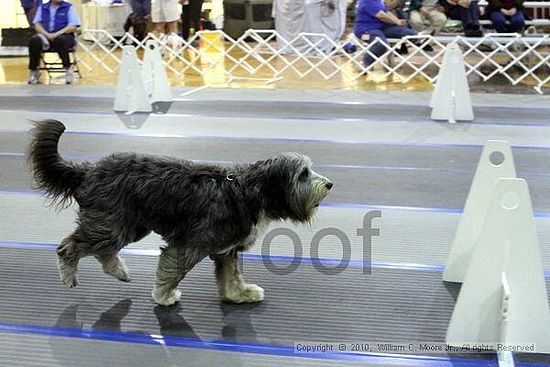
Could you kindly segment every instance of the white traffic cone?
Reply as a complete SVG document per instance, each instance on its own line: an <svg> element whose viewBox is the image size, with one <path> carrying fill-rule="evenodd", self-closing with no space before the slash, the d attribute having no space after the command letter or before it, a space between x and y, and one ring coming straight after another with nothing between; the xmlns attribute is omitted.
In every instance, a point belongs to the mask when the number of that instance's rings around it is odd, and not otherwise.
<svg viewBox="0 0 550 367"><path fill-rule="evenodd" d="M457 44L452 42L447 48L444 55L442 64L430 103L432 109L431 118L434 120L446 120L454 124L457 120L466 121L472 121L474 117L469 88L466 75L463 56Z"/></svg>
<svg viewBox="0 0 550 367"><path fill-rule="evenodd" d="M488 211L465 278L451 318L446 337L447 344L458 347L465 345L482 344L493 346L500 344L512 347L525 348L517 351L544 353L550 353L550 312L543 267L528 186L525 180L517 178L499 179L492 194Z"/></svg>
<svg viewBox="0 0 550 367"><path fill-rule="evenodd" d="M478 240L487 213L494 187L499 178L515 178L516 174L512 152L508 143L504 141L491 140L487 142L482 152L468 196L446 264L442 280L452 282L463 282L468 268L475 244Z"/></svg>
<svg viewBox="0 0 550 367"><path fill-rule="evenodd" d="M142 69L142 74L146 90L150 99L151 103L160 102L173 102L173 97L160 52L158 44L153 40L148 40L145 47L145 52Z"/></svg>
<svg viewBox="0 0 550 367"><path fill-rule="evenodd" d="M152 107L146 93L144 84L142 79L141 72L134 46L123 46L122 57L120 67L114 105L114 111L138 112L152 112Z"/></svg>

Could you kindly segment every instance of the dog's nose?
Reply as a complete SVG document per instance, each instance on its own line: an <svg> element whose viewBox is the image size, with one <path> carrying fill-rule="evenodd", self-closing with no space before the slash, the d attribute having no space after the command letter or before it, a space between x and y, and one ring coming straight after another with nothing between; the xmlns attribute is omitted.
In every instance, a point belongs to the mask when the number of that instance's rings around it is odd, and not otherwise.
<svg viewBox="0 0 550 367"><path fill-rule="evenodd" d="M327 182L329 183L326 183L325 187L329 190L331 190L332 186L333 188L333 183L331 182Z"/></svg>

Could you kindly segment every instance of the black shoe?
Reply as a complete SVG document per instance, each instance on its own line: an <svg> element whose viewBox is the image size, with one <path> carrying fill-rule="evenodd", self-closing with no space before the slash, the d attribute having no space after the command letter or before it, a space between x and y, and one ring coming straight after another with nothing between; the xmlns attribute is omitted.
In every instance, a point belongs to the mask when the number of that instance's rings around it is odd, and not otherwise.
<svg viewBox="0 0 550 367"><path fill-rule="evenodd" d="M433 52L434 50L432 46L427 42L425 42L424 45L419 45L419 46L423 51L428 52Z"/></svg>
<svg viewBox="0 0 550 367"><path fill-rule="evenodd" d="M407 48L405 43L402 43L400 48L396 50L397 53L401 55L408 55L408 48Z"/></svg>
<svg viewBox="0 0 550 367"><path fill-rule="evenodd" d="M464 33L466 37L483 37L483 32L479 29L465 29Z"/></svg>

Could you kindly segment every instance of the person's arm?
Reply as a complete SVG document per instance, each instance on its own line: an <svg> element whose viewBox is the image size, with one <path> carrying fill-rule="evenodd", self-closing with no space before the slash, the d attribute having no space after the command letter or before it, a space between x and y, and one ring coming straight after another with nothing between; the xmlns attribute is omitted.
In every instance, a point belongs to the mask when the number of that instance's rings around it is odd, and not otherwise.
<svg viewBox="0 0 550 367"><path fill-rule="evenodd" d="M34 27L37 33L42 35L46 37L48 39L52 39L55 37L51 37L54 35L45 30L45 29L40 22L35 22L34 25Z"/></svg>
<svg viewBox="0 0 550 367"><path fill-rule="evenodd" d="M379 12L375 14L375 17L379 20L385 23L389 24L400 25L398 26L404 25L405 20L402 20L396 17L393 13L380 10Z"/></svg>
<svg viewBox="0 0 550 367"><path fill-rule="evenodd" d="M447 0L448 3L455 6L460 6L464 8L469 8L471 4L472 0Z"/></svg>
<svg viewBox="0 0 550 367"><path fill-rule="evenodd" d="M42 22L42 8L38 7L35 15L33 21L34 27L37 33L42 35L46 37L47 39L51 39L52 34L47 31L43 26L41 22Z"/></svg>
<svg viewBox="0 0 550 367"><path fill-rule="evenodd" d="M78 28L78 26L71 25L67 25L66 27L52 34L52 37L55 38L63 34L70 34L75 32Z"/></svg>
<svg viewBox="0 0 550 367"><path fill-rule="evenodd" d="M503 5L501 0L488 0L488 4L486 8L491 9L491 11L497 10L497 11L501 10Z"/></svg>

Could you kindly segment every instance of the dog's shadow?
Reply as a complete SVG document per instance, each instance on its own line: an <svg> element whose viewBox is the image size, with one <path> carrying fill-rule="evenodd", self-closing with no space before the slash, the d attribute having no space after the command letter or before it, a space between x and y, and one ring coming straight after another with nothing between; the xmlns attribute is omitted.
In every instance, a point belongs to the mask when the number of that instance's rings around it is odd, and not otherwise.
<svg viewBox="0 0 550 367"><path fill-rule="evenodd" d="M182 308L179 302L171 306L156 306L153 311L157 318L160 329L160 334L163 336L182 337L200 340L200 339L193 329L180 313Z"/></svg>
<svg viewBox="0 0 550 367"><path fill-rule="evenodd" d="M228 341L251 342L257 342L258 340L256 331L255 331L251 316L255 313L262 311L263 307L262 303L242 304L221 303L220 308L222 312L222 319L223 325L221 331L222 339Z"/></svg>
<svg viewBox="0 0 550 367"><path fill-rule="evenodd" d="M172 366L176 365L169 350L163 346L155 343L153 337L143 331L130 331L129 334L136 334L146 338L151 338L151 347L144 348L141 344L127 343L108 343L112 340L123 341L117 339L117 333L121 332L121 325L123 318L130 312L131 299L123 299L102 313L92 327L93 332L86 331L83 327L83 322L79 321L78 314L79 305L71 305L65 308L58 317L55 326L60 332L49 337L48 341L51 356L57 361L59 366L106 366L119 367L131 365L153 365Z"/></svg>
<svg viewBox="0 0 550 367"><path fill-rule="evenodd" d="M111 337L117 338L117 334L122 332L121 328L122 320L129 314L132 303L131 299L123 299L102 313L97 321L93 323L92 330L99 334L90 333L83 329L84 323L79 321L78 314L79 305L70 305L63 310L58 317L54 326L61 331L53 335L48 339L51 355L58 361L60 366L67 366L86 365L85 360L93 354L94 366L124 366L137 364L150 365L174 366L177 355L173 356L170 349L158 344L158 340L149 333L142 330L135 330L124 332L130 334L139 335L139 338L150 338L152 347L148 348L140 347L142 343L111 343L107 344L102 340L106 337L109 342ZM192 329L182 316L177 313L181 307L177 305L171 307L157 307L153 310L159 322L161 336L183 336L199 339ZM100 332L107 332L116 334L104 334ZM100 339L91 341L81 339ZM124 358L119 357L124 354Z"/></svg>

